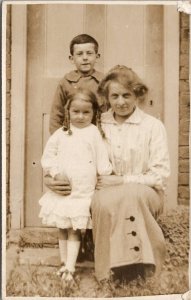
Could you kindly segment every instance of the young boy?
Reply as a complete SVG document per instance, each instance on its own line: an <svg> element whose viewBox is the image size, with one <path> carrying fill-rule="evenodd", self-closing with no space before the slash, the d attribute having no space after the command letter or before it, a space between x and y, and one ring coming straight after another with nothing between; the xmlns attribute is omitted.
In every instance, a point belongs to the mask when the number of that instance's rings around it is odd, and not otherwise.
<svg viewBox="0 0 191 300"><path fill-rule="evenodd" d="M70 46L70 53L69 60L76 66L76 70L70 72L65 75L58 85L51 109L49 129L51 134L56 130L63 125L64 115L64 107L66 103L66 99L68 94L74 89L79 87L83 87L87 88L96 93L97 87L99 83L103 77L102 73L95 70L94 67L97 60L99 59L100 55L98 52L98 42L94 38L89 35L85 34L80 34L72 39ZM99 105L102 106L101 99Z"/></svg>

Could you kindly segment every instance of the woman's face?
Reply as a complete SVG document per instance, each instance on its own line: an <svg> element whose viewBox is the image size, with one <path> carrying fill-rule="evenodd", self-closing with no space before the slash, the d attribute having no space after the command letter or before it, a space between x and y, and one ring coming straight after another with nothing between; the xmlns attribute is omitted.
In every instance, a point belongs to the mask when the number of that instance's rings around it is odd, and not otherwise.
<svg viewBox="0 0 191 300"><path fill-rule="evenodd" d="M117 82L111 82L109 86L108 100L115 114L115 117L116 121L122 122L126 120L133 112L137 102L137 98L133 92L126 88L121 84Z"/></svg>

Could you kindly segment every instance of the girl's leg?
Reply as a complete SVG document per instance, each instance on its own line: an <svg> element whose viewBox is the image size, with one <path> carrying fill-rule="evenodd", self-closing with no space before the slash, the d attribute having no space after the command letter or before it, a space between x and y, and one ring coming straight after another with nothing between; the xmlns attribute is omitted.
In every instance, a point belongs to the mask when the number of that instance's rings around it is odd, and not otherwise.
<svg viewBox="0 0 191 300"><path fill-rule="evenodd" d="M60 255L61 263L62 265L66 265L67 255L67 242L68 236L67 229L59 229L59 247Z"/></svg>
<svg viewBox="0 0 191 300"><path fill-rule="evenodd" d="M73 273L75 270L76 261L77 259L80 247L81 233L79 229L75 230L71 229L68 229L68 233L67 250L67 255L66 268L68 271Z"/></svg>

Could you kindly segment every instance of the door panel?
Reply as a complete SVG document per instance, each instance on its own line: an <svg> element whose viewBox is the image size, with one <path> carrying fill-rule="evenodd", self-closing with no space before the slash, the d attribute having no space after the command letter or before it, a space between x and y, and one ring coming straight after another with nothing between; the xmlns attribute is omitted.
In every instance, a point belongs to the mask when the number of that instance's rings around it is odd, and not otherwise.
<svg viewBox="0 0 191 300"><path fill-rule="evenodd" d="M143 73L143 60L144 50L143 52L144 44L144 31L143 25L144 19L144 7L141 5L111 5L107 7L107 13L106 24L107 32L106 36L105 57L105 70L106 72L112 67L117 64L126 65L142 73Z"/></svg>
<svg viewBox="0 0 191 300"><path fill-rule="evenodd" d="M164 115L163 109L164 105L163 101L164 95L164 85L163 80L164 76L163 53L163 6L159 5L147 5L144 9L144 42L144 46L145 50L144 57L144 78L149 88L149 93L146 105L145 110L152 115L163 120Z"/></svg>
<svg viewBox="0 0 191 300"><path fill-rule="evenodd" d="M96 65L96 69L102 72L104 72L104 51L105 41L106 29L105 22L106 6L104 5L85 5L85 28L84 28L86 33L91 35L98 41L99 45L99 53L101 54L100 58L97 62Z"/></svg>
<svg viewBox="0 0 191 300"><path fill-rule="evenodd" d="M67 72L71 71L71 66L68 59L69 53L69 43L72 38L83 31L84 21L84 7L81 5L32 5L28 7L28 80L27 103L27 140L26 163L26 185L25 226L41 226L41 221L38 217L40 207L38 201L42 194L46 189L43 185L42 174L43 176L40 160L44 146L49 135L48 130L48 124L50 108L52 101L59 79ZM78 19L78 23L73 21Z"/></svg>
<svg viewBox="0 0 191 300"><path fill-rule="evenodd" d="M139 105L147 112L162 119L163 117L163 8L159 5L111 5L107 7L105 54L105 71L108 71L112 67L117 64L125 65L135 70L148 86L149 90L148 99Z"/></svg>
<svg viewBox="0 0 191 300"><path fill-rule="evenodd" d="M101 58L96 66L97 70L106 72L112 67L117 64L123 64L132 68L140 75L150 88L149 96L146 103L142 104L145 110L154 115L162 118L163 110L163 41L163 14L162 7L157 5L115 5L49 4L47 5L28 5L28 45L27 102L26 163L26 179L25 226L41 226L41 222L38 217L39 211L39 206L38 201L42 194L45 190L42 179L43 175L40 160L45 143L49 135L48 129L49 115L51 105L58 81L62 78L64 74L74 68L70 63L68 59L69 53L69 44L72 38L76 35L84 32L94 36L98 40L100 47Z"/></svg>
<svg viewBox="0 0 191 300"><path fill-rule="evenodd" d="M60 79L63 75L71 70L71 64L68 58L70 54L69 49L69 45L72 37L79 34L83 32L84 20L84 6L80 5L65 4L65 5L60 4L56 5L52 4L50 5L46 5L46 18L45 22L46 30L46 50L45 57L46 61L45 72L46 72L45 76L48 78L56 78Z"/></svg>

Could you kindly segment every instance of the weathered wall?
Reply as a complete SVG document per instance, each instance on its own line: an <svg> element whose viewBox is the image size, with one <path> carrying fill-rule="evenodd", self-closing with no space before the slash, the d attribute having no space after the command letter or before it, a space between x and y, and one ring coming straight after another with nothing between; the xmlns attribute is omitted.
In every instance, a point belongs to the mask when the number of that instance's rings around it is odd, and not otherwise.
<svg viewBox="0 0 191 300"><path fill-rule="evenodd" d="M6 195L7 199L6 203L7 221L7 230L9 230L10 226L10 208L9 203L10 205L9 198L9 177L10 157L10 117L11 97L11 7L9 4L7 7L6 33Z"/></svg>
<svg viewBox="0 0 191 300"><path fill-rule="evenodd" d="M190 106L189 83L189 15L184 13L180 13L180 70L179 93L179 152L179 172L178 195L178 204L189 204L189 118Z"/></svg>

